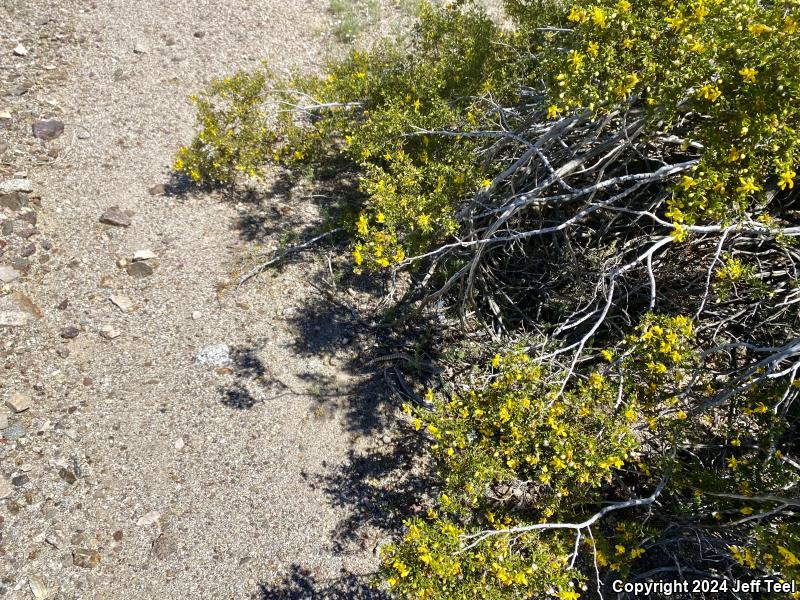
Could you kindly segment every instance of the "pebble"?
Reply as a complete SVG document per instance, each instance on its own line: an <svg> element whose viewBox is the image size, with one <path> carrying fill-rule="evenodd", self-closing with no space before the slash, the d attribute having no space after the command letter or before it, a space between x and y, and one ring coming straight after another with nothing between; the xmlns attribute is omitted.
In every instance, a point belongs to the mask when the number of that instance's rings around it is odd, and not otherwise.
<svg viewBox="0 0 800 600"><path fill-rule="evenodd" d="M5 429L9 426L8 415L5 411L1 411L3 412L0 412L0 430L4 430Z"/></svg>
<svg viewBox="0 0 800 600"><path fill-rule="evenodd" d="M0 265L0 282L6 283L10 283L14 281L20 277L20 273L11 266L4 265Z"/></svg>
<svg viewBox="0 0 800 600"><path fill-rule="evenodd" d="M33 123L32 130L34 137L45 140L52 140L57 138L64 133L64 123L61 121L53 119L54 120L47 120L37 121Z"/></svg>
<svg viewBox="0 0 800 600"><path fill-rule="evenodd" d="M177 549L176 544L173 538L167 534L163 533L154 540L152 546L152 550L154 555L161 560L165 559L171 554L175 553Z"/></svg>
<svg viewBox="0 0 800 600"><path fill-rule="evenodd" d="M192 314L192 319L195 320L199 320L201 317L202 319L203 314L201 311L194 311Z"/></svg>
<svg viewBox="0 0 800 600"><path fill-rule="evenodd" d="M128 297L124 295L111 295L109 299L116 306L123 312L129 312L133 306L132 300Z"/></svg>
<svg viewBox="0 0 800 600"><path fill-rule="evenodd" d="M159 512L154 510L144 515L137 520L137 526L142 527L148 526L154 524L159 520L161 516Z"/></svg>
<svg viewBox="0 0 800 600"><path fill-rule="evenodd" d="M0 477L0 500L10 497L13 493L13 489L8 481L5 477Z"/></svg>
<svg viewBox="0 0 800 600"><path fill-rule="evenodd" d="M73 565L83 568L93 568L99 565L101 561L101 556L96 550L88 549L77 549L73 551Z"/></svg>
<svg viewBox="0 0 800 600"><path fill-rule="evenodd" d="M46 599L49 595L49 590L47 586L42 577L37 575L33 575L29 577L29 586L33 595L37 600L41 600Z"/></svg>
<svg viewBox="0 0 800 600"><path fill-rule="evenodd" d="M111 206L100 217L100 222L106 224L119 227L129 227L131 223L130 217L126 214L117 206Z"/></svg>
<svg viewBox="0 0 800 600"><path fill-rule="evenodd" d="M140 261L130 263L126 266L126 270L128 274L132 277L137 278L144 278L152 275L154 272L153 268L145 262Z"/></svg>
<svg viewBox="0 0 800 600"><path fill-rule="evenodd" d="M74 485L76 483L77 479L76 475L70 470L64 467L61 467L58 473L60 478L70 485Z"/></svg>
<svg viewBox="0 0 800 600"><path fill-rule="evenodd" d="M139 250L134 253L133 258L132 257L133 262L141 261L145 261L153 259L157 257L155 253L150 250Z"/></svg>
<svg viewBox="0 0 800 600"><path fill-rule="evenodd" d="M148 189L149 194L154 196L163 195L166 193L166 186L163 184L155 184Z"/></svg>
<svg viewBox="0 0 800 600"><path fill-rule="evenodd" d="M12 392L5 402L6 406L15 413L23 412L29 410L33 404L32 399L27 395L16 392Z"/></svg>
<svg viewBox="0 0 800 600"><path fill-rule="evenodd" d="M196 363L202 365L208 365L218 367L226 366L232 364L232 359L230 355L230 349L228 345L224 344L217 344L205 347L196 355Z"/></svg>
<svg viewBox="0 0 800 600"><path fill-rule="evenodd" d="M106 325L101 328L100 332L101 336L105 338L110 340L115 339L121 335L121 332L115 328L111 325Z"/></svg>
<svg viewBox="0 0 800 600"><path fill-rule="evenodd" d="M13 51L14 55L22 57L27 56L28 52L27 48L22 44L21 43L14 47Z"/></svg>
<svg viewBox="0 0 800 600"><path fill-rule="evenodd" d="M182 450L185 446L185 442L182 437L180 437L174 442L174 446L176 450Z"/></svg>
<svg viewBox="0 0 800 600"><path fill-rule="evenodd" d="M14 476L11 480L12 485L16 487L24 487L30 480L29 476L23 474L23 475Z"/></svg>
<svg viewBox="0 0 800 600"><path fill-rule="evenodd" d="M80 333L80 329L75 326L68 326L63 328L60 333L60 337L64 339L73 339L77 337Z"/></svg>
<svg viewBox="0 0 800 600"><path fill-rule="evenodd" d="M25 313L20 311L0 311L0 327L23 327L27 325L29 316Z"/></svg>
<svg viewBox="0 0 800 600"><path fill-rule="evenodd" d="M12 194L15 192L20 192L24 194L30 194L33 190L33 184L27 179L7 179L4 181L0 181L0 194Z"/></svg>
<svg viewBox="0 0 800 600"><path fill-rule="evenodd" d="M45 536L45 541L50 545L57 549L61 548L64 544L64 537L63 533L59 530L54 530Z"/></svg>
<svg viewBox="0 0 800 600"><path fill-rule="evenodd" d="M143 43L139 42L137 42L134 46L134 50L133 48L134 53L139 54L146 54L150 51L149 50Z"/></svg>
<svg viewBox="0 0 800 600"><path fill-rule="evenodd" d="M24 438L26 436L27 432L25 428L21 423L17 422L6 428L3 434L5 438L12 441Z"/></svg>

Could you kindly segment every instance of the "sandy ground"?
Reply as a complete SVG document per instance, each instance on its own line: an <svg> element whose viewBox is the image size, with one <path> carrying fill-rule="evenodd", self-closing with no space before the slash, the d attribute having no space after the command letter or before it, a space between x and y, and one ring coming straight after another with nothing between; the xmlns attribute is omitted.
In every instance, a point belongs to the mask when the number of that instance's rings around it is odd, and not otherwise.
<svg viewBox="0 0 800 600"><path fill-rule="evenodd" d="M382 435L376 402L364 377L349 366L359 358L357 320L350 311L326 302L308 282L326 275L321 262L299 262L237 290L232 284L254 250L274 247L283 232L314 220L313 211L290 189L249 203L194 191L173 195L148 192L153 185L167 182L174 150L191 138L195 117L186 97L211 79L268 59L275 68L313 68L326 48L318 33L326 28L325 1L173 0L169 2L4 0L0 9L0 110L11 113L0 133L0 181L23 175L34 184L28 208L0 207L2 223L13 223L0 264L21 266L21 277L2 286L0 313L28 315L23 326L0 327L0 404L18 393L30 399L32 407L19 413L0 408L0 505L0 598L124 599L377 597L360 576L374 571L381 534L361 487L371 468L360 457ZM51 142L33 138L30 124L49 117L64 121L66 131ZM151 251L152 275L128 274L131 257L139 250ZM198 365L197 354L217 344L227 345L230 361ZM128 213L130 227L101 224L100 215L113 205ZM111 296L131 302L125 311L110 301ZM27 247L29 264L14 263ZM21 42L27 53L13 53Z"/></svg>

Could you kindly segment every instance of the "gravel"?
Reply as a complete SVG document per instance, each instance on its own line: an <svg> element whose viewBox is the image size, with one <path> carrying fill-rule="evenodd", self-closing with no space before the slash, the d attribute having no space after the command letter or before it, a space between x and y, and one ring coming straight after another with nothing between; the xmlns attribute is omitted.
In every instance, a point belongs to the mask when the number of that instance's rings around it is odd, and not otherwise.
<svg viewBox="0 0 800 600"><path fill-rule="evenodd" d="M262 597L261 586L272 586L297 569L309 569L320 582L374 571L376 539L352 545L341 540L341 529L353 512L321 480L334 476L363 443L344 398L364 381L347 368L356 350L329 352L314 345L314 327L282 316L285 309L317 304L320 298L306 280L326 276L327 264L290 264L278 277L266 276L236 290L236 277L251 256L277 245L288 228L318 224L315 207L301 203L302 190L268 195L257 217L269 219L261 236L251 237L240 225L249 206L217 194L175 187L169 171L176 148L192 139L195 113L187 98L213 79L268 62L276 72L317 69L329 47L327 1L180 0L143 4L135 1L17 0L1 3L0 89L10 92L0 102L12 118L4 119L0 145L0 193L25 193L0 207L0 262L11 281L0 284L0 393L29 388L33 406L11 418L27 435L0 444L0 597L17 600L46 592L50 598L111 600ZM154 260L116 263L144 248L158 255L158 267L145 277L128 276L127 264L156 265ZM205 369L193 364L204 350L222 341L229 347L224 367L213 352ZM330 406L319 417L320 388L341 389L343 409ZM22 292L42 313L37 317L11 304L13 292ZM337 320L323 314L319 318L332 340L344 337ZM31 465L24 487L12 487L15 465ZM32 127L38 121L57 121L52 134L34 137ZM155 510L159 517L146 527L136 523ZM26 56L14 56L15 44L25 44ZM112 305L108 296L130 300Z"/></svg>

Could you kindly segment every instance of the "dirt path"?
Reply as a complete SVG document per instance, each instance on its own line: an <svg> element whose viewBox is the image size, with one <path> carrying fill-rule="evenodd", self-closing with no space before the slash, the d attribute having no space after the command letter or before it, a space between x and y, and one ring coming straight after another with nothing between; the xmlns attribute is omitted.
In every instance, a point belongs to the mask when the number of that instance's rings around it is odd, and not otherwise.
<svg viewBox="0 0 800 600"><path fill-rule="evenodd" d="M0 403L17 393L33 401L30 410L0 414L0 532L0 598L131 599L320 597L312 582L348 581L349 588L325 583L335 597L369 596L356 576L374 569L376 539L361 531L358 544L345 539L342 524L360 517L325 484L342 473L367 426L346 410L329 409L322 396L341 408L361 380L346 369L354 336L346 316L308 312L318 299L306 282L314 267L297 265L236 292L229 284L255 242L269 248L294 221L310 218L295 197L276 195L255 206L201 194L151 195L148 188L167 181L173 151L192 137L193 111L185 98L209 80L268 58L276 68L308 67L320 59L325 2L179 0L145 3L125 0L8 2L1 11L3 85L0 108L11 113L0 181L24 170L35 191L26 198L37 216L34 232L26 239L25 207L5 206L1 219L14 225L0 264L11 265L30 243L34 247L27 264L16 262L22 276L1 288L0 315L26 314L26 325L0 328ZM53 141L34 140L30 124L41 117L63 120L66 132ZM112 205L129 212L130 227L101 224L100 215ZM135 251L152 251L146 267L129 267ZM28 54L19 57L11 50L21 41ZM111 295L131 307L124 311L110 301ZM202 353L220 361L197 364ZM279 582L294 577L290 592Z"/></svg>

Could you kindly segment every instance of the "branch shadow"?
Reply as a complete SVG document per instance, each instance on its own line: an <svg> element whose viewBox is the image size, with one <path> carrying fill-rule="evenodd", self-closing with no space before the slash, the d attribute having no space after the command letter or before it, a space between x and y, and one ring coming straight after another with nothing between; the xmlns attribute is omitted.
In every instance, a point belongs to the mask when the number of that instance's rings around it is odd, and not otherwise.
<svg viewBox="0 0 800 600"><path fill-rule="evenodd" d="M368 578L343 571L340 576L332 579L321 580L310 571L298 565L292 565L290 572L275 584L262 584L253 596L253 600L328 600L341 599L364 600L389 600L389 596L373 586Z"/></svg>
<svg viewBox="0 0 800 600"><path fill-rule="evenodd" d="M238 410L249 410L264 399L269 392L276 391L276 386L285 387L272 376L272 372L261 359L258 354L259 350L258 346L239 346L231 349L229 353L230 359L230 365L219 369L220 374L229 376L230 380L219 388L221 402L227 407Z"/></svg>

